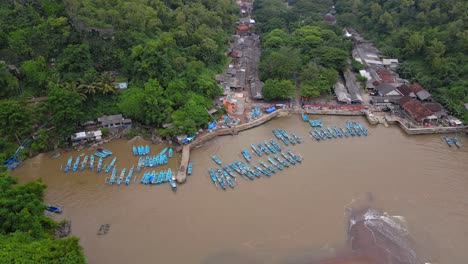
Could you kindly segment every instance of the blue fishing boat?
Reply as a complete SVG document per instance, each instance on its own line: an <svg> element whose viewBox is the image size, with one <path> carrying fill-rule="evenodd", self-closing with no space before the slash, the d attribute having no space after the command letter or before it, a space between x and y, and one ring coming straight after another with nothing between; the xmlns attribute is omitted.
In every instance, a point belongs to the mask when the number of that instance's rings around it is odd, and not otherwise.
<svg viewBox="0 0 468 264"><path fill-rule="evenodd" d="M337 136L342 137L343 135L342 131L338 128L336 127L338 126L334 126L333 128L335 131L337 135Z"/></svg>
<svg viewBox="0 0 468 264"><path fill-rule="evenodd" d="M281 146L280 148L279 144L277 144L275 140L271 139L270 141L273 146L276 150L277 151L281 151Z"/></svg>
<svg viewBox="0 0 468 264"><path fill-rule="evenodd" d="M115 182L116 176L116 167L114 166L112 170L110 179L109 180L109 185L111 185Z"/></svg>
<svg viewBox="0 0 468 264"><path fill-rule="evenodd" d="M329 126L328 125L327 129L330 134L335 138L337 137L337 135L333 129Z"/></svg>
<svg viewBox="0 0 468 264"><path fill-rule="evenodd" d="M275 173L276 173L277 170L271 165L266 164L263 160L261 160L259 161L262 166L270 171L270 172Z"/></svg>
<svg viewBox="0 0 468 264"><path fill-rule="evenodd" d="M273 145L267 140L263 140L265 141L263 142L265 147L269 149L271 153L276 153L277 151Z"/></svg>
<svg viewBox="0 0 468 264"><path fill-rule="evenodd" d="M320 141L321 138L315 133L311 130L313 129L309 129L309 131L310 135L316 139L318 141Z"/></svg>
<svg viewBox="0 0 468 264"><path fill-rule="evenodd" d="M101 152L97 151L92 155L102 158L105 158L107 155Z"/></svg>
<svg viewBox="0 0 468 264"><path fill-rule="evenodd" d="M146 145L145 148L145 155L148 155L150 153L150 149L149 145Z"/></svg>
<svg viewBox="0 0 468 264"><path fill-rule="evenodd" d="M176 191L177 190L177 186L176 181L171 179L169 182L171 187L173 191Z"/></svg>
<svg viewBox="0 0 468 264"><path fill-rule="evenodd" d="M309 121L309 117L306 113L302 113L301 116L303 121L305 122Z"/></svg>
<svg viewBox="0 0 468 264"><path fill-rule="evenodd" d="M230 175L225 171L223 169L222 174L223 172L223 176L227 183L231 188L234 188L235 186L234 182Z"/></svg>
<svg viewBox="0 0 468 264"><path fill-rule="evenodd" d="M220 159L215 155L212 155L211 157L216 164L221 165L222 163Z"/></svg>
<svg viewBox="0 0 468 264"><path fill-rule="evenodd" d="M302 157L300 155L296 155L296 154L291 151L293 150L288 150L289 155L293 158L298 162L302 162Z"/></svg>
<svg viewBox="0 0 468 264"><path fill-rule="evenodd" d="M175 173L173 174L171 169L169 168L167 171L167 176L166 174L167 181L171 180L169 179L176 180L176 175Z"/></svg>
<svg viewBox="0 0 468 264"><path fill-rule="evenodd" d="M231 176L235 178L236 177L233 171L233 170L226 165L222 165L224 171L225 171Z"/></svg>
<svg viewBox="0 0 468 264"><path fill-rule="evenodd" d="M263 156L263 153L257 148L255 144L251 144L251 147L254 151L259 157Z"/></svg>
<svg viewBox="0 0 468 264"><path fill-rule="evenodd" d="M77 156L77 157L73 166L72 171L75 172L78 168L80 160L80 156Z"/></svg>
<svg viewBox="0 0 468 264"><path fill-rule="evenodd" d="M121 171L119 178L117 180L116 184L118 185L122 184L121 183L124 179L126 171L126 168L123 168Z"/></svg>
<svg viewBox="0 0 468 264"><path fill-rule="evenodd" d="M298 136L295 132L292 132L292 134L297 143L302 143L303 141L303 139Z"/></svg>
<svg viewBox="0 0 468 264"><path fill-rule="evenodd" d="M46 207L46 211L47 210L51 212L59 214L63 212L62 209L56 206L47 205Z"/></svg>
<svg viewBox="0 0 468 264"><path fill-rule="evenodd" d="M138 151L136 146L132 146L132 149L133 155L137 156L138 155Z"/></svg>
<svg viewBox="0 0 468 264"><path fill-rule="evenodd" d="M170 148L166 147L157 155L161 155L161 156L165 154L168 150Z"/></svg>
<svg viewBox="0 0 468 264"><path fill-rule="evenodd" d="M220 183L220 185L222 189L226 189L226 185L222 174L220 170L218 168L216 172L217 173L215 173L219 183Z"/></svg>
<svg viewBox="0 0 468 264"><path fill-rule="evenodd" d="M112 165L113 167L116 161L117 157L114 157L111 162L105 169L106 174L108 172L109 172L112 167Z"/></svg>
<svg viewBox="0 0 468 264"><path fill-rule="evenodd" d="M103 159L104 158L100 157L97 165L96 171L98 174L101 170L101 168L103 163Z"/></svg>
<svg viewBox="0 0 468 264"><path fill-rule="evenodd" d="M187 175L191 175L192 173L192 166L193 168L192 163L189 163L187 169Z"/></svg>
<svg viewBox="0 0 468 264"><path fill-rule="evenodd" d="M172 158L173 154L173 149L171 148L169 148L168 154L169 158Z"/></svg>
<svg viewBox="0 0 468 264"><path fill-rule="evenodd" d="M140 180L140 182L142 185L145 181L147 176L147 172L144 172Z"/></svg>
<svg viewBox="0 0 468 264"><path fill-rule="evenodd" d="M452 137L452 141L459 149L461 146L461 144L456 136L454 136Z"/></svg>
<svg viewBox="0 0 468 264"><path fill-rule="evenodd" d="M98 148L98 152L99 151L107 155L112 155L113 153L109 150L102 148Z"/></svg>
<svg viewBox="0 0 468 264"><path fill-rule="evenodd" d="M220 188L218 186L217 180L218 181L213 170L210 168L209 167L208 171L211 178L211 179L216 187L216 188Z"/></svg>
<svg viewBox="0 0 468 264"><path fill-rule="evenodd" d="M268 158L269 162L273 165L280 170L283 170L284 169L284 165L282 163L278 162L276 162L273 158L269 157Z"/></svg>
<svg viewBox="0 0 468 264"><path fill-rule="evenodd" d="M68 172L71 166L73 159L73 158L74 157L70 156L64 169L64 172Z"/></svg>
<svg viewBox="0 0 468 264"><path fill-rule="evenodd" d="M231 164L229 164L231 168L231 169L235 170L238 174L243 176L244 173L243 172L235 163L231 162L229 163Z"/></svg>
<svg viewBox="0 0 468 264"><path fill-rule="evenodd" d="M153 170L150 174L148 178L148 184L152 184L155 179L156 175L156 172Z"/></svg>
<svg viewBox="0 0 468 264"><path fill-rule="evenodd" d="M350 134L347 130L342 124L341 126L341 130L344 136L345 135L346 137L350 136Z"/></svg>
<svg viewBox="0 0 468 264"><path fill-rule="evenodd" d="M278 155L274 155L274 157L278 162L286 167L289 167L290 165L288 161L286 160L282 160Z"/></svg>
<svg viewBox="0 0 468 264"><path fill-rule="evenodd" d="M87 162L89 158L88 155L86 155L83 160L81 164L80 170L84 170L86 166Z"/></svg>
<svg viewBox="0 0 468 264"><path fill-rule="evenodd" d="M363 134L366 136L368 135L367 129L364 128L362 124L359 124L359 127Z"/></svg>
<svg viewBox="0 0 468 264"><path fill-rule="evenodd" d="M448 145L449 146L451 147L453 143L451 139L447 136L443 136L442 139L445 140L445 141Z"/></svg>
<svg viewBox="0 0 468 264"><path fill-rule="evenodd" d="M155 173L157 174L156 183L157 184L161 184L163 180L164 175L164 171L160 171L159 173Z"/></svg>
<svg viewBox="0 0 468 264"><path fill-rule="evenodd" d="M125 184L128 185L129 185L131 179L133 174L134 168L135 167L131 167L131 169L130 169L128 174L126 178L125 179Z"/></svg>
<svg viewBox="0 0 468 264"><path fill-rule="evenodd" d="M251 155L249 153L247 149L242 149L241 154L243 155L247 162L250 162L251 158Z"/></svg>
<svg viewBox="0 0 468 264"><path fill-rule="evenodd" d="M265 147L260 141L258 144L257 142L258 147L264 152L268 155L271 154L270 150Z"/></svg>
<svg viewBox="0 0 468 264"><path fill-rule="evenodd" d="M89 169L93 170L94 166L94 162L95 160L94 155L92 155L90 156Z"/></svg>

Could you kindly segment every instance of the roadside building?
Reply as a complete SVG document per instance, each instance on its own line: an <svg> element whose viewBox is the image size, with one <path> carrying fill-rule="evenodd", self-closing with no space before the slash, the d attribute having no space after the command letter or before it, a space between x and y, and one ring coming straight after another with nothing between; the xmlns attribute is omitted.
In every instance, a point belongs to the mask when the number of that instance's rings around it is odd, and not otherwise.
<svg viewBox="0 0 468 264"><path fill-rule="evenodd" d="M98 124L103 127L108 128L112 127L131 126L132 122L131 119L127 119L122 116L122 114L116 114L118 115L104 116L98 118Z"/></svg>
<svg viewBox="0 0 468 264"><path fill-rule="evenodd" d="M416 93L417 98L422 101L430 101L432 100L432 96L427 90L423 89L421 90L420 91Z"/></svg>
<svg viewBox="0 0 468 264"><path fill-rule="evenodd" d="M440 119L447 117L448 115L446 111L441 104L437 103L430 102L432 103L424 103L423 105L427 108L432 111L435 116Z"/></svg>

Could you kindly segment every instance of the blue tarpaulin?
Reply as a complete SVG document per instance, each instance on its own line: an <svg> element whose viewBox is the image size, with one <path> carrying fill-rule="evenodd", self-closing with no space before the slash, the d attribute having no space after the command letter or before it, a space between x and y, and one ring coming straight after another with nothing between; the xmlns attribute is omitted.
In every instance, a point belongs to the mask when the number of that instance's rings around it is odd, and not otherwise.
<svg viewBox="0 0 468 264"><path fill-rule="evenodd" d="M273 106L270 107L265 110L267 112L265 113L270 113L276 110L277 109Z"/></svg>
<svg viewBox="0 0 468 264"><path fill-rule="evenodd" d="M213 121L214 122L210 122L207 127L209 129L213 129L216 125L217 124Z"/></svg>

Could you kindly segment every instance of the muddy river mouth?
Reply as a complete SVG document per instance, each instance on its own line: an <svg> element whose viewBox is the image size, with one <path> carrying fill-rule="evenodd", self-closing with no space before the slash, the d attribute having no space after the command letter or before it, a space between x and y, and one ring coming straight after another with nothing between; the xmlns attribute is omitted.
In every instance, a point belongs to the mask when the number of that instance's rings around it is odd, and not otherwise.
<svg viewBox="0 0 468 264"><path fill-rule="evenodd" d="M345 117L320 117L326 125L342 125L348 119L363 123L370 136L335 139L319 142L309 136L310 125L300 120L300 116L295 115L273 120L259 127L243 132L236 136L219 137L192 151L193 174L174 193L168 184L147 186L132 182L129 186L109 186L104 183L105 173L97 174L88 170L65 173L61 170L70 155L92 154L93 151L63 153L59 158L51 159L51 153L42 154L26 161L11 173L22 181L40 178L47 184L46 203L64 204L64 213L54 219L66 218L72 220L72 234L80 238L88 263L311 263L326 256L337 255L346 245L346 224L345 209L347 205L371 193L374 206L392 215L401 216L407 224L418 251L423 260L440 263L466 264L468 236L468 152L465 146L459 149L449 147L436 135L408 136L396 127L370 126L364 119ZM273 128L281 128L298 134L305 142L286 148L302 155L305 161L268 177L264 176L253 181L238 178L238 187L224 191L216 189L211 181L207 169L217 167L210 157L215 154L223 161L242 160L241 149L250 149L250 144L273 138ZM129 141L116 140L104 145L118 157L117 167L129 169L138 159L132 155L132 146L151 143L138 137ZM169 164L154 169L178 169L180 153L175 153ZM110 224L107 235L96 235L102 224ZM151 145L151 153L156 153L166 145ZM259 159L252 152L253 160Z"/></svg>

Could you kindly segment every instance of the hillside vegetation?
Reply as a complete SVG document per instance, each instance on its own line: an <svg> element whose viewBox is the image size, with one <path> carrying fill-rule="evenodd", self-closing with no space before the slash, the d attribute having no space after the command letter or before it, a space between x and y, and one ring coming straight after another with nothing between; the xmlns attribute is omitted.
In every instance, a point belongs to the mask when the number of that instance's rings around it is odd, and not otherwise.
<svg viewBox="0 0 468 264"><path fill-rule="evenodd" d="M79 245L79 240L75 237L71 237L60 239L51 236L57 223L44 215L45 206L43 204L43 192L46 186L39 181L35 181L19 185L17 185L17 180L10 177L6 172L0 172L0 263L21 263L28 264L47 263L78 264L85 263L82 249Z"/></svg>
<svg viewBox="0 0 468 264"><path fill-rule="evenodd" d="M300 95L308 98L317 97L324 93L329 93L332 86L336 81L340 71L346 66L352 47L352 43L342 37L342 31L339 27L323 23L323 16L332 6L332 1L305 1L301 0L290 2L288 7L283 1L275 0L259 0L254 2L255 14L258 24L255 29L261 33L262 47L262 52L259 70L261 79L265 82L263 93L266 100L281 99L287 99L293 95L297 83L300 87Z"/></svg>
<svg viewBox="0 0 468 264"><path fill-rule="evenodd" d="M463 107L468 100L468 2L463 0L394 0L388 1L366 0L337 0L336 7L338 14L338 22L342 25L355 27L368 38L373 40L387 56L400 58L403 62L399 69L399 73L406 78L417 81L427 88L451 111L468 123L468 111Z"/></svg>
<svg viewBox="0 0 468 264"><path fill-rule="evenodd" d="M173 129L159 131L166 134L194 133L198 128L207 124L209 117L205 109L212 108L212 99L222 92L214 79L214 75L222 70L227 60L224 54L235 25L234 21L239 10L235 3L229 0L190 0L186 1L170 0L161 1L157 0L42 0L20 1L0 0L0 115L4 116L1 121L0 138L1 158L12 153L17 145L17 140L22 141L34 132L38 125L42 124L52 117L47 126L37 133L33 151L43 151L64 140L77 130L80 124L106 114L122 113L137 123L159 128L165 123L174 123ZM120 81L129 81L129 88L124 91L116 91L115 84ZM31 103L31 97L44 97L48 100Z"/></svg>

